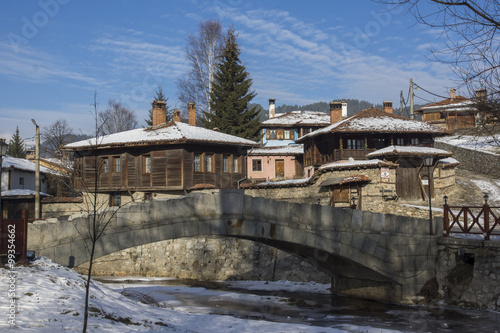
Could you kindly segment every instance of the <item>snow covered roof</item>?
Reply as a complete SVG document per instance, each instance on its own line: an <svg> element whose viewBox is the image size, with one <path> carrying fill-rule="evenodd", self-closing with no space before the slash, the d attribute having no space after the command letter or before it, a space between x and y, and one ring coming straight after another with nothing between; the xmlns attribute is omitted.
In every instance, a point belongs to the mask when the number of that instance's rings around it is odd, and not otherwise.
<svg viewBox="0 0 500 333"><path fill-rule="evenodd" d="M449 98L435 103L429 104L416 110L415 112L421 113L425 113L442 112L440 111L449 112L456 112L477 111L477 109L474 102L467 98L462 96L457 96L453 99Z"/></svg>
<svg viewBox="0 0 500 333"><path fill-rule="evenodd" d="M341 121L308 134L296 140L296 142L302 142L309 138L328 133L411 133L425 133L446 134L446 130L440 128L421 121L413 120L374 108L370 108L362 111L352 116Z"/></svg>
<svg viewBox="0 0 500 333"><path fill-rule="evenodd" d="M500 142L500 134L493 136L467 136L463 135L455 136L448 136L437 139L436 141L466 149L478 151L485 153L492 154L500 155L500 148L498 142Z"/></svg>
<svg viewBox="0 0 500 333"><path fill-rule="evenodd" d="M317 169L319 170L342 169L354 169L374 167L396 167L397 165L393 163L384 161L377 159L371 159L373 160L341 161L337 161L332 163L324 164Z"/></svg>
<svg viewBox="0 0 500 333"><path fill-rule="evenodd" d="M461 163L459 161L451 157L446 157L448 158L441 159L437 162L440 163L441 163L443 168L448 168L457 166Z"/></svg>
<svg viewBox="0 0 500 333"><path fill-rule="evenodd" d="M171 122L155 127L149 127L121 132L99 137L97 147L102 148L121 146L130 146L167 144L174 143L204 143L234 145L253 146L258 146L256 142L235 136L199 127L193 126L180 122ZM96 139L92 138L65 145L63 149L87 149L96 144Z"/></svg>
<svg viewBox="0 0 500 333"><path fill-rule="evenodd" d="M24 189L14 189L12 190L2 191L1 194L2 198L15 197L34 197L36 193L34 190ZM40 192L40 196L46 196L46 197L50 196L49 194L42 192Z"/></svg>
<svg viewBox="0 0 500 333"><path fill-rule="evenodd" d="M382 149L373 152L366 155L369 158L395 155L402 156L422 156L429 155L437 157L448 157L452 156L452 153L445 150L438 149L429 147L402 146L389 146Z"/></svg>
<svg viewBox="0 0 500 333"><path fill-rule="evenodd" d="M285 146L278 146L266 147L262 147L251 149L248 153L248 155L301 155L305 152L304 151L303 145L289 145Z"/></svg>
<svg viewBox="0 0 500 333"><path fill-rule="evenodd" d="M14 169L27 171L31 172L35 172L36 167L36 163L33 162L25 159L12 157L12 156L7 155L2 158L2 169ZM41 165L40 166L40 172L43 173L56 173L56 172Z"/></svg>
<svg viewBox="0 0 500 333"><path fill-rule="evenodd" d="M261 123L261 127L273 126L284 126L288 127L297 126L326 126L330 124L330 115L326 113L322 112L314 111L293 111L288 113L278 114L276 116Z"/></svg>

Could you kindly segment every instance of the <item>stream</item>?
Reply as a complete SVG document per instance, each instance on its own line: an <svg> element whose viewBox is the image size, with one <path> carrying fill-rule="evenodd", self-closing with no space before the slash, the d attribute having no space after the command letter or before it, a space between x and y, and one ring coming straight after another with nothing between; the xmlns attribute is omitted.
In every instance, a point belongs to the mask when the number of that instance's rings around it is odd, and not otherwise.
<svg viewBox="0 0 500 333"><path fill-rule="evenodd" d="M327 285L311 283L248 281L201 281L158 278L122 277L100 277L95 278L118 292L125 291L125 295L133 299L157 303L155 305L186 313L198 313L231 316L244 319L259 320L333 328L349 332L452 332L456 333L467 332L500 332L500 312L469 310L448 306L433 307L425 306L415 306L411 307L359 299L330 294Z"/></svg>

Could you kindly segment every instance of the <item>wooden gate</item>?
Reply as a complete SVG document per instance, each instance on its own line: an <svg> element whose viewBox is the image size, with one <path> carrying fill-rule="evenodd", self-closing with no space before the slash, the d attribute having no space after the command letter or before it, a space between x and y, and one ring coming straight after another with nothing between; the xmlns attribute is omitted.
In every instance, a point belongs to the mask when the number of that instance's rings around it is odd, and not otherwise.
<svg viewBox="0 0 500 333"><path fill-rule="evenodd" d="M27 234L28 227L27 220L27 215L25 210L23 210L21 219L4 219L0 218L0 256L6 256L9 254L9 250L16 255L16 259L17 259L23 262L26 256Z"/></svg>

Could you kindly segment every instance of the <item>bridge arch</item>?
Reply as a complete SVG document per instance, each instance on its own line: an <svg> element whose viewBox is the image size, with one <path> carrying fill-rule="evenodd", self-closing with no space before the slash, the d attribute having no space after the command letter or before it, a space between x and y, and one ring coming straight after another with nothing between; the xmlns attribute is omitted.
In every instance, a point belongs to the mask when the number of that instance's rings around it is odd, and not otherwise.
<svg viewBox="0 0 500 333"><path fill-rule="evenodd" d="M96 247L95 258L132 247L166 240L202 236L234 237L259 242L298 256L315 265L335 278L334 290L350 295L393 301L398 301L405 297L414 296L426 282L434 276L434 264L437 251L436 239L427 235L428 225L425 220L333 207L279 201L247 196L237 190L223 190L213 194L195 194L167 200L156 200L124 206L115 213ZM70 219L53 223L40 223L30 226L28 246L40 255L48 256L58 263L69 266L76 266L89 261L88 253L85 249L86 243L82 236L87 224L86 216L75 216Z"/></svg>

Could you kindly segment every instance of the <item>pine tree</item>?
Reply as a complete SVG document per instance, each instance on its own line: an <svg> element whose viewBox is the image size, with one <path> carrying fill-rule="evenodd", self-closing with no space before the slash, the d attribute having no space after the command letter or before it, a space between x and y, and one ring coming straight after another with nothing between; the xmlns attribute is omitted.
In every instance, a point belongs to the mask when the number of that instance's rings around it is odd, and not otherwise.
<svg viewBox="0 0 500 333"><path fill-rule="evenodd" d="M234 29L230 28L228 32L222 51L221 60L216 71L214 78L213 89L211 93L211 107L213 113L204 112L205 119L202 120L206 128L217 128L222 132L233 135L256 141L260 139L260 130L259 109L255 106L249 109L249 103L256 95L254 91L250 91L252 80L239 58L241 51L237 43Z"/></svg>
<svg viewBox="0 0 500 333"><path fill-rule="evenodd" d="M22 138L20 136L18 127L16 127L16 133L14 134L9 142L8 146L7 155L18 158L25 158L26 156L26 152L24 142Z"/></svg>
<svg viewBox="0 0 500 333"><path fill-rule="evenodd" d="M162 89L161 85L158 86L158 91L156 91L156 96L153 98L158 101L163 101L167 102L169 100L165 96ZM166 104L166 122L168 122L172 121L172 113L173 113L168 104ZM148 119L145 119L145 121L148 126L152 126L153 124L153 111L151 108L149 111L149 115Z"/></svg>

